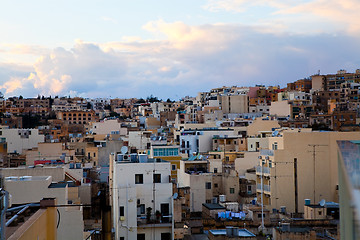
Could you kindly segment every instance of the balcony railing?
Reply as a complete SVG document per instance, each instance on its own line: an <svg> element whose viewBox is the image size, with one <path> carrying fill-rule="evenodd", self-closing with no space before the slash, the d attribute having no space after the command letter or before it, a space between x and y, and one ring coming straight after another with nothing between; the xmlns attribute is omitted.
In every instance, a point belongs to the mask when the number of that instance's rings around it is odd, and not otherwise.
<svg viewBox="0 0 360 240"><path fill-rule="evenodd" d="M137 224L140 225L157 224L171 224L172 222L172 215L151 215L149 216L143 215L139 216L137 216Z"/></svg>
<svg viewBox="0 0 360 240"><path fill-rule="evenodd" d="M274 151L270 149L260 149L260 155L274 156Z"/></svg>
<svg viewBox="0 0 360 240"><path fill-rule="evenodd" d="M263 171L263 173L266 174L270 174L270 169L269 167L265 167L257 166L256 169L256 173L257 175L261 175L262 173L262 169Z"/></svg>
<svg viewBox="0 0 360 240"><path fill-rule="evenodd" d="M263 187L263 191L266 192L270 192L270 185L265 185L264 183ZM257 191L260 191L261 193L261 184L257 184Z"/></svg>

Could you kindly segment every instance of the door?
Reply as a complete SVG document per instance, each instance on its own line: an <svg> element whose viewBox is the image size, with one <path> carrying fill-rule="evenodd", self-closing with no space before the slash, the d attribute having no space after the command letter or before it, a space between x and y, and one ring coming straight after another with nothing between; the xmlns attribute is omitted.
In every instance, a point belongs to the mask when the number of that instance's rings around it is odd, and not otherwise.
<svg viewBox="0 0 360 240"><path fill-rule="evenodd" d="M161 206L161 212L162 216L161 218L162 222L166 223L169 222L170 219L169 214L170 214L169 211L169 203L162 203Z"/></svg>

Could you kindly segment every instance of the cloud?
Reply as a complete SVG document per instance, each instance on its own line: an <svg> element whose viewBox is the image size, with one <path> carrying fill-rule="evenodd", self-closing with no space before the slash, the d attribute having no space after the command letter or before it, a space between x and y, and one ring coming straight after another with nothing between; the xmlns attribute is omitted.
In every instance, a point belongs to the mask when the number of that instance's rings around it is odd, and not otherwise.
<svg viewBox="0 0 360 240"><path fill-rule="evenodd" d="M0 52L6 52L12 54L18 54L22 55L26 54L38 56L42 55L47 54L51 51L47 48L39 45L32 45L20 44L16 44L2 43L4 44L0 44Z"/></svg>
<svg viewBox="0 0 360 240"><path fill-rule="evenodd" d="M360 22L358 19L358 14L360 10L360 6L358 0L344 0L340 1L336 0L208 0L208 3L202 8L212 12L226 11L236 13L244 13L256 15L262 14L255 22L255 24L262 24L266 23L277 24L282 21L287 27L287 31L292 31L304 33L315 32L329 33L342 32L346 32L353 35L359 34L360 30Z"/></svg>
<svg viewBox="0 0 360 240"><path fill-rule="evenodd" d="M358 15L360 11L360 6L358 0L344 0L340 1L334 0L318 0L314 1L308 2L285 8L281 8L276 14L302 14L308 16L313 16L322 18L333 24L336 30L342 29L349 33L354 34L358 34L360 31L360 23L358 19Z"/></svg>
<svg viewBox="0 0 360 240"><path fill-rule="evenodd" d="M49 95L65 95L74 94L91 97L145 97L152 94L161 98L179 98L186 95L196 95L197 92L224 85L252 86L256 84L277 85L283 85L315 73L320 69L322 73L330 73L342 68L352 70L360 65L358 58L360 51L357 39L347 35L320 34L316 35L290 34L259 26L248 26L237 24L212 24L193 26L180 22L169 23L162 20L148 22L143 28L153 34L153 39L127 38L123 41L104 43L99 44L77 40L71 49L57 48L39 58L34 64L32 69L28 69L26 75L21 71L9 71L3 75L6 80L1 83L1 90L9 94L20 94L24 96ZM2 72L0 64L0 77Z"/></svg>
<svg viewBox="0 0 360 240"><path fill-rule="evenodd" d="M299 2L299 0L286 1L282 0L229 0L208 0L207 4L202 7L205 9L213 12L217 12L223 10L231 12L243 12L253 7L265 6L275 8L277 9L282 8L288 7L291 3L293 4L297 2Z"/></svg>
<svg viewBox="0 0 360 240"><path fill-rule="evenodd" d="M103 19L101 20L108 22L110 22L116 24L118 23L117 20L114 19L109 17L104 16L100 18Z"/></svg>

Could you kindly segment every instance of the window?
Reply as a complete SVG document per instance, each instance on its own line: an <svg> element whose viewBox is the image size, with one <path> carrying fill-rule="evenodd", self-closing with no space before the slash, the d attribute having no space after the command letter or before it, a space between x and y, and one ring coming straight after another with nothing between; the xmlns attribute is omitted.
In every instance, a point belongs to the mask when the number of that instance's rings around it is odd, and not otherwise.
<svg viewBox="0 0 360 240"><path fill-rule="evenodd" d="M172 171L175 171L176 169L177 168L175 164L172 164Z"/></svg>
<svg viewBox="0 0 360 240"><path fill-rule="evenodd" d="M135 184L143 184L143 174L135 174Z"/></svg>
<svg viewBox="0 0 360 240"><path fill-rule="evenodd" d="M143 233L139 234L137 234L137 240L145 240L145 234Z"/></svg>
<svg viewBox="0 0 360 240"><path fill-rule="evenodd" d="M206 182L205 185L206 190L207 189L211 189L211 182Z"/></svg>
<svg viewBox="0 0 360 240"><path fill-rule="evenodd" d="M277 142L274 142L272 146L273 150L277 150L278 148Z"/></svg>
<svg viewBox="0 0 360 240"><path fill-rule="evenodd" d="M125 237L120 237L120 240L125 240Z"/></svg>
<svg viewBox="0 0 360 240"><path fill-rule="evenodd" d="M234 188L230 188L230 194L234 194L235 193L235 189Z"/></svg>
<svg viewBox="0 0 360 240"><path fill-rule="evenodd" d="M252 186L250 185L247 186L247 191L250 192L252 192Z"/></svg>
<svg viewBox="0 0 360 240"><path fill-rule="evenodd" d="M214 168L214 173L217 173L218 171L218 169L216 168Z"/></svg>
<svg viewBox="0 0 360 240"><path fill-rule="evenodd" d="M212 203L212 202L209 198L208 200L207 198L206 203Z"/></svg>
<svg viewBox="0 0 360 240"><path fill-rule="evenodd" d="M143 214L145 214L145 204L139 204L137 207L137 215L140 216Z"/></svg>
<svg viewBox="0 0 360 240"><path fill-rule="evenodd" d="M216 184L215 182L214 187L217 188L218 186L217 182Z"/></svg>
<svg viewBox="0 0 360 240"><path fill-rule="evenodd" d="M261 213L259 213L258 216L258 218L261 218ZM265 218L265 214L263 214L264 219Z"/></svg>
<svg viewBox="0 0 360 240"><path fill-rule="evenodd" d="M120 206L119 209L119 216L124 216L124 206Z"/></svg>
<svg viewBox="0 0 360 240"><path fill-rule="evenodd" d="M171 233L161 233L161 240L171 240Z"/></svg>
<svg viewBox="0 0 360 240"><path fill-rule="evenodd" d="M161 174L153 174L153 182L156 183L161 183Z"/></svg>

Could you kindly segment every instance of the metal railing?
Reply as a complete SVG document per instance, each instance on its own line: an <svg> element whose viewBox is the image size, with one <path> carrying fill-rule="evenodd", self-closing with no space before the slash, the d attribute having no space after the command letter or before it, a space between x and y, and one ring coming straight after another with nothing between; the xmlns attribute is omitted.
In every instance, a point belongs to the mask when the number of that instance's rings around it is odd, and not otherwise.
<svg viewBox="0 0 360 240"><path fill-rule="evenodd" d="M257 166L256 169L256 173L260 175L261 175L263 171L264 174L270 174L270 169L269 167L265 167Z"/></svg>
<svg viewBox="0 0 360 240"><path fill-rule="evenodd" d="M266 192L270 192L270 185L265 185L264 183L263 187L263 191ZM257 190L260 191L261 191L261 184L257 184Z"/></svg>
<svg viewBox="0 0 360 240"><path fill-rule="evenodd" d="M155 215L153 214L149 216L143 215L137 216L137 221L138 225L155 224L162 224L171 223L172 221L172 215Z"/></svg>

